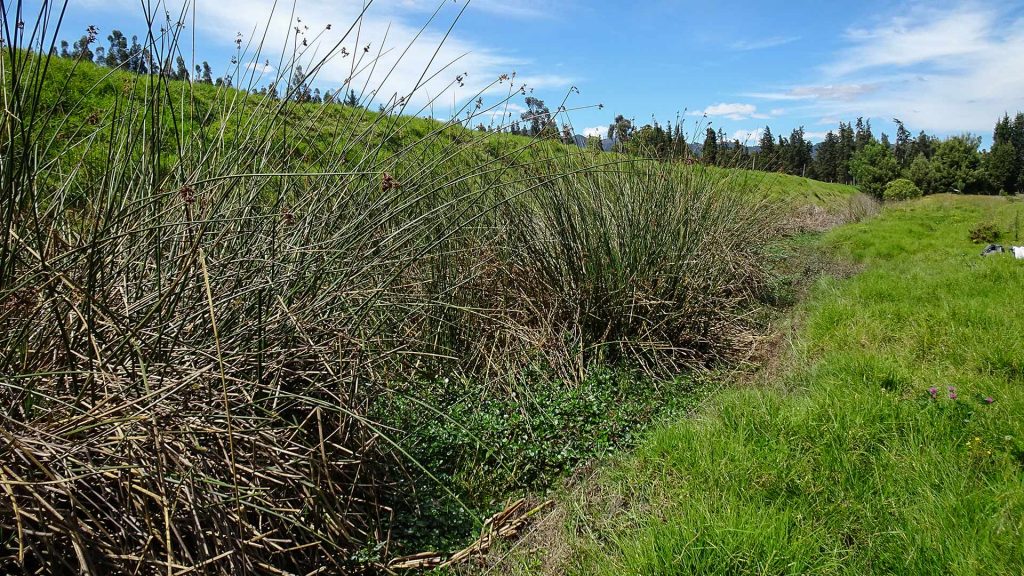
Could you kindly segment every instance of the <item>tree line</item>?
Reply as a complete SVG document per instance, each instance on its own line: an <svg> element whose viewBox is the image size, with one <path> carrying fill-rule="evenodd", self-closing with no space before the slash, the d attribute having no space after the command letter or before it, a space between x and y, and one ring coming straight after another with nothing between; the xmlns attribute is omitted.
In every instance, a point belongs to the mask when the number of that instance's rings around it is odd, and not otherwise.
<svg viewBox="0 0 1024 576"><path fill-rule="evenodd" d="M132 35L130 41L121 30L114 29L107 37L108 46L96 46L100 30L95 26L89 26L83 36L71 43L66 40L61 41L59 49L55 46L50 55L81 61L88 61L100 66L119 69L140 75L155 74L174 80L188 81L219 86L232 87L232 75L226 74L215 78L210 64L206 60L194 65L191 71L184 58L179 54L172 60L170 56L161 59L154 55L148 46L140 43L137 35ZM353 89L346 92L325 90L322 95L319 88L311 87L309 75L297 64L289 75L284 95L279 95L276 81L252 92L275 99L285 98L299 103L339 103L351 106L360 106L360 99Z"/></svg>
<svg viewBox="0 0 1024 576"><path fill-rule="evenodd" d="M856 185L869 194L882 198L886 184L899 179L908 180L923 193L1008 194L1024 194L1024 113L1018 112L1013 118L1006 114L995 123L992 148L981 151L981 137L967 133L942 139L921 130L915 137L899 119L893 119L897 129L894 140L884 133L876 137L869 120L859 118L854 122L840 122L837 130L830 130L819 144L812 144L802 126L792 130L789 136L775 136L769 126L765 127L755 146L729 138L722 129L705 128L703 142L699 145L692 144L682 131L680 122L662 127L656 121L637 129L630 120L618 115L609 126L607 136L614 141L614 150L624 153L651 156L667 160L682 160L726 167L737 167L802 176L824 181ZM600 138L590 137L587 145L600 148Z"/></svg>

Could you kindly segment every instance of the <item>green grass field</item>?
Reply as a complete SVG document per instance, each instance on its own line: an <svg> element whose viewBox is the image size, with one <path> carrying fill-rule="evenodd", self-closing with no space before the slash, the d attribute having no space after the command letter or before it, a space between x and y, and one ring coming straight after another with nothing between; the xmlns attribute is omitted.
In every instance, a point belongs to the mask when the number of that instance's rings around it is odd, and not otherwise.
<svg viewBox="0 0 1024 576"><path fill-rule="evenodd" d="M507 571L591 574L1024 574L1024 301L1024 263L1007 256L980 258L980 246L970 242L967 231L979 222L994 221L1004 232L1003 242L1014 244L1024 203L1003 198L936 196L887 208L879 217L833 230L817 242L862 267L852 278L822 277L796 313L783 366L764 383L736 387L716 396L694 417L658 429L629 454L613 459L563 494L550 528L522 544L523 549L545 548L548 554L511 554Z"/></svg>

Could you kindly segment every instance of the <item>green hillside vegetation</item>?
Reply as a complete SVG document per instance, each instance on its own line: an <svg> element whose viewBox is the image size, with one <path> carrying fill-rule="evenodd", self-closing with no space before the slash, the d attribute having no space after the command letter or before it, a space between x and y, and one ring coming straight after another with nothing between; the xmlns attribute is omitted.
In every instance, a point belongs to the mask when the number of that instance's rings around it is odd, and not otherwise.
<svg viewBox="0 0 1024 576"><path fill-rule="evenodd" d="M815 243L863 270L853 276L820 278L789 329L792 342L780 367L767 372L757 387L739 386L714 396L697 415L656 429L634 451L614 459L564 493L547 527L518 547L504 566L508 573L601 574L1019 574L1024 568L1024 427L1019 416L1024 408L1024 316L1019 311L1024 265L1008 256L979 258L981 247L968 238L979 223L989 223L1009 242L1020 242L1019 224L1024 205L1019 200L939 195L895 205L878 217L834 230Z"/></svg>
<svg viewBox="0 0 1024 576"><path fill-rule="evenodd" d="M13 572L307 572L321 565L351 571L422 546L455 546L478 532L484 517L524 490L541 490L582 461L630 444L648 421L689 408L704 394L707 371L742 358L756 329L756 312L775 299L780 282L773 269L782 216L792 207L784 178L586 151L554 141L482 133L417 117L395 101L380 112L334 103L301 103L209 84L129 73L68 58L44 57L7 39L1 61L6 113L0 121L0 222L7 232L0 242L0 393L4 405L3 496L0 500L0 567ZM854 190L793 181L794 194L842 210Z"/></svg>

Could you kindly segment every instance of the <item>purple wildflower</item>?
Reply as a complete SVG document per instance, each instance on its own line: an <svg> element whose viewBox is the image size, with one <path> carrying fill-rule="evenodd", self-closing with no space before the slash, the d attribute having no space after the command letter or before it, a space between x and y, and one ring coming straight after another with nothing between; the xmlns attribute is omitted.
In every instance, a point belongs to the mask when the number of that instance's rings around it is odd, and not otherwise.
<svg viewBox="0 0 1024 576"><path fill-rule="evenodd" d="M990 396L984 398L984 402L987 404L991 404L994 402L994 398L993 398Z"/></svg>
<svg viewBox="0 0 1024 576"><path fill-rule="evenodd" d="M958 397L957 393L955 391L951 391L949 394L949 398L952 400L956 400Z"/></svg>
<svg viewBox="0 0 1024 576"><path fill-rule="evenodd" d="M935 386L928 388L928 392L932 399L933 399L937 398L938 390Z"/></svg>

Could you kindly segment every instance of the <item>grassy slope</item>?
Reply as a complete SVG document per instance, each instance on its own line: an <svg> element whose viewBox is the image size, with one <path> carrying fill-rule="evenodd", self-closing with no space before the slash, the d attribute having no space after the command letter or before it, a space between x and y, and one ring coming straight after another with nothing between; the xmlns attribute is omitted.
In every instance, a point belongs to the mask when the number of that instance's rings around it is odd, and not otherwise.
<svg viewBox="0 0 1024 576"><path fill-rule="evenodd" d="M473 163L481 165L501 158L500 164L522 166L556 154L565 148L560 143L504 134L483 134L453 125L444 130L444 137L434 137L443 126L442 122L411 116L383 117L374 110L336 105L304 104L277 110L279 104L238 90L197 83L169 81L166 88L172 107L165 111L165 130L176 132L187 142L193 133L212 139L222 130L229 142L244 137L240 134L258 127L257 132L270 129L268 149L297 159L294 169L318 170L328 157L344 156L347 166L356 166L368 156L376 156L371 165L412 147L419 164L438 162L443 156L460 165ZM101 173L106 160L110 121L125 113L125 97L131 93L137 99L149 89L148 78L66 59L53 58L48 69L47 84L40 97L43 108L57 107L59 121L53 122L43 131L54 137L59 149L76 160L90 143L87 164L95 164L95 173ZM714 168L715 172L750 182L760 192L772 198L799 206L812 204L839 211L858 191L851 186L821 182L785 174ZM164 163L169 165L179 155L170 136L164 142ZM607 162L624 159L622 155L609 153L601 156ZM285 122L269 122L274 114L284 114Z"/></svg>
<svg viewBox="0 0 1024 576"><path fill-rule="evenodd" d="M814 205L826 208L832 208L841 205L857 192L856 187L824 182L807 178L780 173L768 173L742 169L732 169L733 173L741 174L757 179L763 192L772 198L791 203L797 207L809 205Z"/></svg>
<svg viewBox="0 0 1024 576"><path fill-rule="evenodd" d="M738 389L721 394L703 416L658 430L639 448L598 473L592 482L566 499L563 556L572 560L555 570L578 574L773 574L954 573L1021 574L1024 570L1024 357L1023 264L1007 256L982 259L967 238L968 229L982 219L993 219L1007 230L1024 204L1003 199L939 196L891 208L876 219L835 230L823 242L866 266L865 272L847 280L820 280L801 314L803 319L785 375L770 389ZM938 387L936 400L927 390Z"/></svg>

